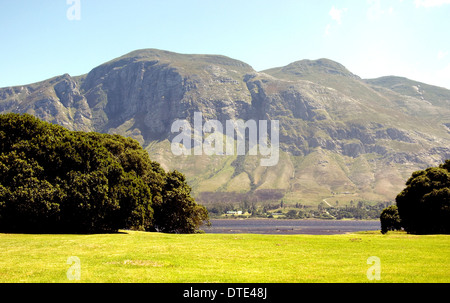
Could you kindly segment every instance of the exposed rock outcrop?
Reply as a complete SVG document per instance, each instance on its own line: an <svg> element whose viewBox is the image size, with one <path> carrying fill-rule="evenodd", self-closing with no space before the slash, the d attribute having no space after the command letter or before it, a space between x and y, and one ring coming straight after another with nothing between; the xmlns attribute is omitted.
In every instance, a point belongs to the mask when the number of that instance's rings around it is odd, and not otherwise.
<svg viewBox="0 0 450 303"><path fill-rule="evenodd" d="M362 80L340 64L327 59L297 61L284 67L257 72L246 63L223 56L209 55L186 55L151 49L136 51L96 67L86 75L75 77L66 74L34 84L0 89L0 112L27 112L47 121L75 130L117 133L135 138L167 168L178 168L192 177L194 189L201 191L226 162L210 159L204 160L201 168L190 166L189 161L173 158L163 140L172 140L171 124L178 119L193 121L194 112L201 112L205 120L216 119L224 124L228 120L280 120L280 148L287 156L283 171L291 175L278 183L270 183L270 171L254 168L252 160L241 161L243 166L238 172L245 172L252 183L246 187L253 190L273 189L305 193L311 189L301 187L307 178L297 169L306 165L304 161L312 157L328 157L326 167L334 174L330 176L315 167L311 177L320 190L328 191L352 188L362 192L379 190L376 185L370 189L361 187L352 170L364 158L365 176L375 183L384 178L379 172L388 167L398 189L404 181L401 176L407 176L411 170L438 164L450 156L450 122L450 91L430 86L399 77ZM394 165L412 165L408 171ZM217 190L229 189L224 182ZM388 198L388 194L380 194L376 197ZM420 95L412 86L421 88ZM237 174L230 174L229 178L237 178ZM196 176L200 168L202 177Z"/></svg>

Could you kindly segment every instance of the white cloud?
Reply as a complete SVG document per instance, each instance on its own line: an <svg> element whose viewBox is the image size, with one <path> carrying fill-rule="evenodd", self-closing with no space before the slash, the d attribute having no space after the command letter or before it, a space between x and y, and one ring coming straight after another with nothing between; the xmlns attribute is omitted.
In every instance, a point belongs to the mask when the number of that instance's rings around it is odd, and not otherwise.
<svg viewBox="0 0 450 303"><path fill-rule="evenodd" d="M346 8L338 9L333 6L329 12L330 17L331 15L332 20L336 21L336 23L340 25L342 22L342 16L348 9ZM325 36L329 36L331 32L332 26L332 24L328 23L325 29Z"/></svg>
<svg viewBox="0 0 450 303"><path fill-rule="evenodd" d="M334 20L339 24L341 24L342 20L342 14L347 11L347 8L339 9L338 9L333 6L330 11L329 14L333 20Z"/></svg>
<svg viewBox="0 0 450 303"><path fill-rule="evenodd" d="M450 0L415 0L415 3L416 7L435 7L440 6L446 4L450 4Z"/></svg>
<svg viewBox="0 0 450 303"><path fill-rule="evenodd" d="M367 0L367 2L369 5L369 7L367 11L367 16L369 20L375 20L377 19L384 13L382 9L381 8L380 1L378 0Z"/></svg>
<svg viewBox="0 0 450 303"><path fill-rule="evenodd" d="M438 60L440 60L446 57L449 53L448 51L444 51L440 50L437 55Z"/></svg>
<svg viewBox="0 0 450 303"><path fill-rule="evenodd" d="M394 13L394 9L391 5L388 9L382 9L380 0L367 0L367 4L369 5L367 12L367 18L372 21L380 19L383 15L387 14L391 15Z"/></svg>
<svg viewBox="0 0 450 303"><path fill-rule="evenodd" d="M325 35L329 36L328 35L330 34L330 30L331 26L330 24L327 24L325 31Z"/></svg>

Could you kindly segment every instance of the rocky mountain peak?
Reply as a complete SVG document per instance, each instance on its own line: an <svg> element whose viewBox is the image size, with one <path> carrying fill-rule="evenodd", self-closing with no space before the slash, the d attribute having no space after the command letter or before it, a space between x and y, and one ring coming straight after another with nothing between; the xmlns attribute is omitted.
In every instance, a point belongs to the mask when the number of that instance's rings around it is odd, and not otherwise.
<svg viewBox="0 0 450 303"><path fill-rule="evenodd" d="M284 197L285 201L307 200L317 202L333 193L349 192L356 197L377 201L390 199L399 191L412 171L437 164L450 157L449 108L450 91L402 78L388 77L363 81L339 63L326 59L296 61L285 66L258 72L244 62L220 55L182 54L154 49L144 49L131 52L92 69L88 74L76 77L67 74L25 86L0 88L0 112L30 113L42 119L75 130L115 133L134 138L142 144L152 158L168 169L177 169L186 174L197 196L205 192L234 192L254 194L259 197L258 192L267 197ZM279 120L280 136L280 160L277 166L262 169L251 156L187 156L177 157L171 154L170 141L176 134L171 132L171 124L178 119L193 122L194 112L201 112L204 120L218 120L224 125L226 120ZM348 198L344 195L338 199Z"/></svg>
<svg viewBox="0 0 450 303"><path fill-rule="evenodd" d="M357 76L352 73L340 63L324 58L314 60L304 60L296 61L285 66L271 69L263 71L271 75L286 79L315 79L321 76L335 76L344 77L352 79L361 79Z"/></svg>

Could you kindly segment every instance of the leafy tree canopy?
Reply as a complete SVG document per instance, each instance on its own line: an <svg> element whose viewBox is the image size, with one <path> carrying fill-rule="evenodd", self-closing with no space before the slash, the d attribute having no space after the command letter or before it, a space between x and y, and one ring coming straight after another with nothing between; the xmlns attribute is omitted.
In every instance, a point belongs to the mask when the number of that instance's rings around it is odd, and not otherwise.
<svg viewBox="0 0 450 303"><path fill-rule="evenodd" d="M402 226L407 232L420 234L441 233L450 234L450 160L447 160L438 167L431 167L424 170L414 172L406 183L406 187L396 198L397 207Z"/></svg>
<svg viewBox="0 0 450 303"><path fill-rule="evenodd" d="M177 171L166 173L158 163L150 160L146 151L142 149L137 141L117 135L68 131L63 127L44 122L28 114L0 114L0 231L27 232L112 232L122 228L129 229L183 233L194 233L204 222L208 222L208 215L205 208L197 204L191 196L191 189L187 184L183 175Z"/></svg>

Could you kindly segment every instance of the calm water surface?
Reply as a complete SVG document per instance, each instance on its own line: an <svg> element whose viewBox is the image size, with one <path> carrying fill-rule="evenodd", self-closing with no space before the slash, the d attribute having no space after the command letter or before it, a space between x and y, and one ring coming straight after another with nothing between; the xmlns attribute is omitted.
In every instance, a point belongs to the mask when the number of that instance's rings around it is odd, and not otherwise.
<svg viewBox="0 0 450 303"><path fill-rule="evenodd" d="M341 234L349 232L380 230L381 228L379 220L297 220L275 219L211 219L212 226L202 228L207 233L243 233L266 234L307 234L320 235Z"/></svg>

